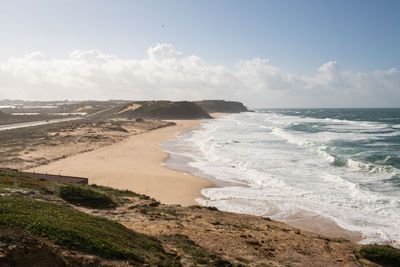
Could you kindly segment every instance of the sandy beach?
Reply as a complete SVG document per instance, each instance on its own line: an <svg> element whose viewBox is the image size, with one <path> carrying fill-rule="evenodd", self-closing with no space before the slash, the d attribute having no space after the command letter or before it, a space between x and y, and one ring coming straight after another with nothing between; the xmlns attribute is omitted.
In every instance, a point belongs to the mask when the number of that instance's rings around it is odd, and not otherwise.
<svg viewBox="0 0 400 267"><path fill-rule="evenodd" d="M201 197L201 190L215 185L207 179L197 177L191 174L171 169L162 164L169 155L161 149L160 145L184 133L198 128L205 120L175 120L176 125L157 129L130 136L123 141L88 152L79 154L44 165L30 169L32 171L44 173L77 176L89 178L89 183L121 189L126 189L152 197L164 204L178 204L183 206L198 205L195 199ZM333 237L340 237L358 242L362 239L360 233L349 231L340 227L332 220L318 216L304 216L298 214L289 218L284 222L292 226ZM212 117L217 117L223 114L215 113Z"/></svg>
<svg viewBox="0 0 400 267"><path fill-rule="evenodd" d="M165 204L179 204L185 206L199 204L194 200L198 197L201 197L200 190L213 185L210 181L164 167L161 163L169 156L161 149L160 144L173 139L186 132L197 128L204 121L200 120L176 120L176 125L162 128L141 134L130 136L124 141L89 152L80 154L31 169L31 171L53 174L57 174L79 176L89 178L89 183L113 187L120 189L128 189L138 193L145 194L150 196Z"/></svg>

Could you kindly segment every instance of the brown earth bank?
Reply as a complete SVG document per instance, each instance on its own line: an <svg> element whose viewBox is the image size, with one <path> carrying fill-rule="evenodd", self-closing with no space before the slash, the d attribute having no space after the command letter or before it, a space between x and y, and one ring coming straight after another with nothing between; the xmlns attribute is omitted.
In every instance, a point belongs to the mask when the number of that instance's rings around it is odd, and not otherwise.
<svg viewBox="0 0 400 267"><path fill-rule="evenodd" d="M335 266L380 266L363 258L359 252L362 246L343 239L334 239L300 230L266 218L222 212L216 209L197 206L182 207L178 205L164 205L151 198L125 191L120 191L102 187L81 185L77 187L102 193L107 192L108 197L116 204L113 208L87 207L82 196L77 204L59 193L63 188L72 187L63 184L46 182L25 177L12 177L12 175L3 173L0 180L1 198L29 199L57 205L67 211L72 208L84 213L118 222L136 232L143 233L162 246L157 249L157 257L170 258L169 264L152 264L144 259L139 265L136 261L108 259L75 249L65 248L71 243L53 242L45 227L40 231L42 235L32 234L34 230L41 227L42 219L34 224L36 228L24 228L20 222L22 218L18 215L15 224L21 228L10 227L10 219L6 221L0 219L0 266L36 266L170 266L172 261L175 266ZM47 214L45 218L56 223L56 219ZM69 222L65 220L65 226L69 227ZM52 233L58 230L54 228Z"/></svg>

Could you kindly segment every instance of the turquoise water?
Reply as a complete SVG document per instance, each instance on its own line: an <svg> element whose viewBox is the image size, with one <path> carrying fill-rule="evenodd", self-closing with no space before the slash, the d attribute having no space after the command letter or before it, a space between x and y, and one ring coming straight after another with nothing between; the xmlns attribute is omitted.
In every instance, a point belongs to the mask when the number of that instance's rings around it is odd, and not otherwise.
<svg viewBox="0 0 400 267"><path fill-rule="evenodd" d="M333 165L340 167L348 167L353 166L361 168L362 172L379 175L383 173L386 179L376 179L376 181L360 181L360 185L367 188L372 191L379 191L388 193L392 192L400 197L400 109L318 109L307 110L302 109L298 110L258 110L262 113L275 113L287 116L299 117L304 119L311 118L322 119L322 122L312 122L308 121L293 123L283 128L293 134L311 133L316 136L320 134L337 134L337 137L321 143L326 146L323 150L334 158Z"/></svg>
<svg viewBox="0 0 400 267"><path fill-rule="evenodd" d="M364 236L363 243L384 242L400 243L400 109L262 109L252 113L229 114L207 122L199 129L178 139L169 149L170 153L187 158L191 167L219 180L229 182L226 186L205 189L201 192L206 198L199 200L202 204L233 212L266 216L286 222L290 216L301 212L312 216L319 215L330 218L346 229L361 232Z"/></svg>

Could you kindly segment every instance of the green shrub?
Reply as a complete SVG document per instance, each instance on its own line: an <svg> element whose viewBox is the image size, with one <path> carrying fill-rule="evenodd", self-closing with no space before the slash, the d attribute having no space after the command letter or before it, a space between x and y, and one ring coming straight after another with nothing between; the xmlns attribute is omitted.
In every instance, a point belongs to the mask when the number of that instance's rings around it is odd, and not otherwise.
<svg viewBox="0 0 400 267"><path fill-rule="evenodd" d="M116 189L109 187L102 186L94 184L92 184L88 186L104 193L109 193L116 196L135 197L142 199L149 199L151 198L145 195L136 193L129 190L122 190Z"/></svg>
<svg viewBox="0 0 400 267"><path fill-rule="evenodd" d="M192 206L188 206L188 209L192 210L201 209L202 209L202 206L198 205L190 205Z"/></svg>
<svg viewBox="0 0 400 267"><path fill-rule="evenodd" d="M76 250L110 259L126 259L138 263L142 263L146 262L158 266L173 266L177 264L176 260L171 256L163 251L159 241L146 235L135 232L126 228L117 222L83 213L64 204L57 204L29 199L21 197L0 197L0 228L21 228L31 234L38 236L44 237L65 248Z"/></svg>
<svg viewBox="0 0 400 267"><path fill-rule="evenodd" d="M219 211L218 208L214 207L206 207L208 210L213 211Z"/></svg>
<svg viewBox="0 0 400 267"><path fill-rule="evenodd" d="M73 204L87 207L92 208L112 208L116 206L116 204L111 198L104 194L96 191L92 189L84 187L85 186L68 185L60 188L60 197L66 201Z"/></svg>
<svg viewBox="0 0 400 267"><path fill-rule="evenodd" d="M363 247L360 251L360 254L367 259L378 263L390 266L400 266L400 250L387 246L369 245L371 246L367 246Z"/></svg>

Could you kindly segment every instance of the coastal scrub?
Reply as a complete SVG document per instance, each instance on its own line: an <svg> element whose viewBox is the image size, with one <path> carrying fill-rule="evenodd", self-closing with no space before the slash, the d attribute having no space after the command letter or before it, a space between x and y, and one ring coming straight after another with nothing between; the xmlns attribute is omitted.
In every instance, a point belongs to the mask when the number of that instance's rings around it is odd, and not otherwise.
<svg viewBox="0 0 400 267"><path fill-rule="evenodd" d="M97 217L83 213L64 204L58 204L28 199L23 197L7 196L0 197L0 227L16 227L35 235L44 237L63 247L97 255L104 258L111 259L120 259L127 260L138 263L151 262L155 264L165 264L173 266L178 264L173 257L165 253L161 246L159 241L144 234L141 234L128 229L116 222L103 218Z"/></svg>
<svg viewBox="0 0 400 267"><path fill-rule="evenodd" d="M394 248L389 246L370 245L364 247L360 250L360 254L364 257L374 262L376 262L382 264L386 266L400 266L400 250Z"/></svg>
<svg viewBox="0 0 400 267"><path fill-rule="evenodd" d="M92 189L81 186L72 185L68 185L60 188L60 197L66 201L75 205L79 205L91 208L113 208L117 206L115 202L111 198L104 194L96 191Z"/></svg>

